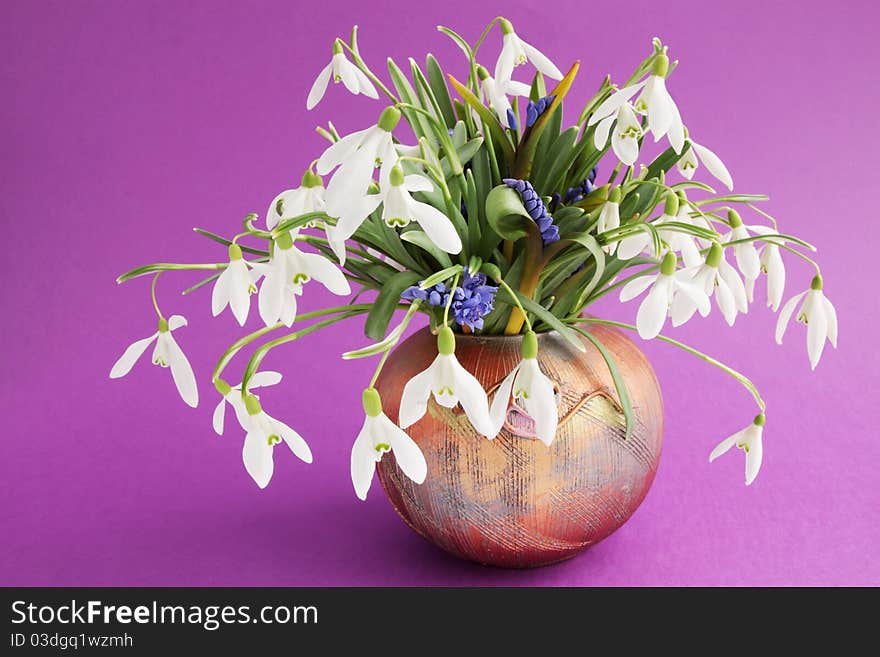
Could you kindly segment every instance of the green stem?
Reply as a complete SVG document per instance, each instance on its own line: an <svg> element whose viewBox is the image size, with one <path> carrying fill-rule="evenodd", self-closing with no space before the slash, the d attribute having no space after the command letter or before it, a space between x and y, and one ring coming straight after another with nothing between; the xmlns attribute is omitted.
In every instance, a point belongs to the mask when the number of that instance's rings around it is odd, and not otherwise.
<svg viewBox="0 0 880 657"><path fill-rule="evenodd" d="M337 42L343 46L351 55L355 64L359 67L370 80L380 88L380 90L394 102L399 102L399 100L389 88L369 69L364 60L360 57L356 39L357 30L357 26L353 27L351 39L353 41L351 46L341 39L337 39Z"/></svg>
<svg viewBox="0 0 880 657"><path fill-rule="evenodd" d="M135 278L156 272L173 271L206 270L221 270L227 268L228 262L224 263L198 264L162 263L155 263L147 265L128 271L117 278L117 283L122 283Z"/></svg>
<svg viewBox="0 0 880 657"><path fill-rule="evenodd" d="M453 281L446 304L444 308L444 313L443 318L444 326L448 326L448 316L451 305L454 297L454 293L458 286L458 282L460 278L460 272L457 272L454 277Z"/></svg>
<svg viewBox="0 0 880 657"><path fill-rule="evenodd" d="M750 392L763 413L766 408L765 403L753 382L742 374L714 358L690 346L661 334L655 339L668 343L693 355L725 372L736 380ZM623 328L637 332L638 328L633 325L621 322L585 317L570 320L574 323L583 322Z"/></svg>
<svg viewBox="0 0 880 657"><path fill-rule="evenodd" d="M532 332L532 325L528 318L528 314L522 305L517 295L507 283L501 278L498 283L509 295L512 298L515 305L519 310L523 317L528 330Z"/></svg>
<svg viewBox="0 0 880 657"><path fill-rule="evenodd" d="M160 320L164 318L160 310L157 302L156 293L156 285L159 278L162 273L160 270L153 278L151 284L151 297L153 306Z"/></svg>

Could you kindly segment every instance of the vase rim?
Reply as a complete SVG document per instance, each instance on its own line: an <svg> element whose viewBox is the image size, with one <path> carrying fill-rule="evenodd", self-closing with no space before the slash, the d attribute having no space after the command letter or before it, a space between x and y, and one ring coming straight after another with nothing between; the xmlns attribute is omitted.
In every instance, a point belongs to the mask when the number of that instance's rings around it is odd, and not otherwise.
<svg viewBox="0 0 880 657"><path fill-rule="evenodd" d="M479 341L481 340L501 342L506 341L513 341L520 342L525 334L508 335L500 334L482 334L464 333L456 332L455 337L456 341ZM539 340L549 337L557 337L560 335L555 329L546 331L536 331L536 335ZM431 333L431 328L429 326L422 329Z"/></svg>

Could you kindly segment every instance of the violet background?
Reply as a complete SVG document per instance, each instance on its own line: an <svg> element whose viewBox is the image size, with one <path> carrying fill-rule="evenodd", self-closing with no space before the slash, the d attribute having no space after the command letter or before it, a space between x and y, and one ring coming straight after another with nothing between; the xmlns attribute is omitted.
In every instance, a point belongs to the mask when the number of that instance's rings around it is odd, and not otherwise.
<svg viewBox="0 0 880 657"><path fill-rule="evenodd" d="M870 110L880 105L876 68L880 53L872 29L880 14L873 2L632 2L619 6L563 1L547 3L253 2L7 2L0 5L0 106L3 332L0 401L6 422L0 456L1 585L880 585L877 369L876 187L878 140ZM463 72L462 55L433 26L445 23L472 40L499 10L511 18L523 37L539 46L564 70L578 57L583 65L568 106L569 121L608 71L621 82L659 34L681 64L669 83L692 134L721 155L734 174L737 191L770 193L766 207L789 230L819 245L827 292L839 311L840 349L827 350L816 373L809 373L803 327L791 328L783 348L773 344L774 316L760 302L729 331L716 312L672 334L721 357L753 378L768 402L764 468L754 486L745 488L740 451L708 465L711 446L749 421L755 412L749 395L717 370L659 343L644 344L663 386L667 428L663 460L653 489L633 519L610 538L571 562L523 573L488 569L455 560L423 541L399 521L376 482L365 504L353 495L348 473L348 453L361 421L359 395L374 362L343 363L337 354L366 341L356 320L272 353L265 365L286 372L285 382L264 394L265 405L304 434L316 455L311 467L280 451L270 488L260 492L241 466L241 437L234 428L218 439L209 426L216 395L208 381L215 358L239 333L230 313L210 322L209 291L178 297L195 275L165 276L158 287L163 310L187 315L191 326L174 333L200 375L201 406L193 412L179 400L168 373L142 362L121 382L106 378L112 363L129 343L156 330L145 278L117 287L113 278L135 265L157 261L222 260L224 250L190 232L195 225L230 235L245 212L263 212L275 193L292 185L324 145L312 127L331 118L343 133L366 126L383 106L333 87L315 113L305 112L305 98L314 76L329 58L331 39L360 24L362 52L379 71L387 54L401 62L433 52L450 72ZM809 285L810 269L790 258L787 297ZM303 304L310 308L338 300L309 285ZM602 310L619 319L633 319L637 306L609 303ZM501 38L493 31L485 53L492 64Z"/></svg>

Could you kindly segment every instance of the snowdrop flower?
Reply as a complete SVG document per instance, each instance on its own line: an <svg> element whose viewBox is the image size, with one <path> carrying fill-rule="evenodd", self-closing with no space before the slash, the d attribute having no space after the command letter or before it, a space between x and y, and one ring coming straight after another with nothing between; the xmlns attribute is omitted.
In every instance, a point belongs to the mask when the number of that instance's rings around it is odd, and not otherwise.
<svg viewBox="0 0 880 657"><path fill-rule="evenodd" d="M762 460L762 435L766 416L762 413L756 416L752 424L722 441L712 451L709 457L710 463L728 451L735 446L743 450L746 454L745 473L745 482L748 486L754 481L759 471Z"/></svg>
<svg viewBox="0 0 880 657"><path fill-rule="evenodd" d="M595 147L600 150L604 149L613 123L615 127L611 135L612 148L616 156L626 165L632 166L638 157L639 151L639 140L642 136L642 127L632 107L628 102L624 102L614 112L599 121L594 136Z"/></svg>
<svg viewBox="0 0 880 657"><path fill-rule="evenodd" d="M823 281L821 275L817 274L812 281L810 289L791 298L783 307L778 319L775 337L777 344L781 344L783 336L796 305L803 299L796 316L797 321L807 325L807 347L811 368L815 369L821 357L826 339L836 348L838 323L835 309L833 305L823 292Z"/></svg>
<svg viewBox="0 0 880 657"><path fill-rule="evenodd" d="M760 260L760 270L767 274L767 304L775 312L779 308L784 291L786 277L786 273L779 246L784 240L762 242L757 248ZM767 235L776 232L768 227L756 225L750 227L754 233ZM749 301L753 301L755 279L746 280L746 289Z"/></svg>
<svg viewBox="0 0 880 657"><path fill-rule="evenodd" d="M226 404L231 405L242 428L247 430L247 412L241 393L241 384L232 387L222 379L217 379L214 386L221 395L221 399L215 408L212 418L213 428L218 435L223 435L224 429ZM251 377L248 387L250 389L275 385L281 381L282 377L280 373L272 371L263 371L255 374Z"/></svg>
<svg viewBox="0 0 880 657"><path fill-rule="evenodd" d="M537 360L537 337L533 331L528 331L523 338L522 349L522 360L504 379L495 395L490 410L490 417L492 421L493 435L498 435L506 419L511 395L535 422L535 434L548 448L554 439L558 423L558 411L553 382L541 372Z"/></svg>
<svg viewBox="0 0 880 657"><path fill-rule="evenodd" d="M455 340L453 332L447 325L440 329L438 336L438 356L427 369L413 377L405 386L400 403L400 426L405 429L423 417L427 410L428 400L432 393L437 403L446 408L453 408L460 403L475 430L489 438L493 438L496 434L492 432L492 423L489 416L487 396L477 379L463 368L454 356Z"/></svg>
<svg viewBox="0 0 880 657"><path fill-rule="evenodd" d="M399 158L392 138L392 132L400 120L400 111L394 107L388 107L383 110L376 124L366 129L349 134L333 144L321 155L316 164L317 173L324 175L339 167L328 185L325 196L328 215L335 217L344 216L351 207L352 201L363 198L373 180L373 172L377 164L381 166L380 179L384 185L392 168Z"/></svg>
<svg viewBox="0 0 880 657"><path fill-rule="evenodd" d="M342 81L345 87L354 95L363 94L374 99L378 99L378 94L373 84L359 68L347 60L343 52L342 46L337 39L333 46L333 55L330 63L319 73L310 90L307 101L307 109L311 111L323 98L332 75L334 83Z"/></svg>
<svg viewBox="0 0 880 657"><path fill-rule="evenodd" d="M653 135L655 143L661 138L668 135L670 144L676 153L681 153L684 146L684 127L677 106L666 88L665 78L668 72L669 61L665 53L656 57L653 64L653 72L645 82L641 92L635 103L636 110L647 115L648 119L648 128Z"/></svg>
<svg viewBox="0 0 880 657"><path fill-rule="evenodd" d="M625 302L634 298L653 285L652 289L639 307L636 323L640 337L651 340L659 334L677 295L683 294L691 300L704 317L710 310L710 301L704 290L690 280L684 272L676 270L677 259L674 253L668 251L662 261L660 273L637 278L625 285L620 294L620 301Z"/></svg>
<svg viewBox="0 0 880 657"><path fill-rule="evenodd" d="M652 223L661 238L668 244L671 251L681 253L685 266L692 267L702 264L702 258L692 236L674 229L663 227L665 223L680 221L680 203L677 195L669 193L666 198L663 214ZM652 248L653 240L647 230L621 239L617 251L617 257L623 260L628 260ZM691 223L689 216L685 223Z"/></svg>
<svg viewBox="0 0 880 657"><path fill-rule="evenodd" d="M711 150L689 138L690 146L677 163L678 170L688 181L692 179L701 161L710 173L730 190L733 191L733 181L730 173L719 157Z"/></svg>
<svg viewBox="0 0 880 657"><path fill-rule="evenodd" d="M754 242L745 242L733 246L735 258L739 269L747 280L752 281L760 275L760 259ZM728 209L728 220L731 230L723 239L725 243L748 238L750 229L757 232L756 227L744 225L738 212L732 209Z"/></svg>
<svg viewBox="0 0 880 657"><path fill-rule="evenodd" d="M325 193L322 178L309 169L304 173L300 187L284 191L274 198L267 211L266 218L267 229L272 230L281 222L301 215L326 211ZM318 225L317 219L307 222L306 227L314 227Z"/></svg>
<svg viewBox="0 0 880 657"><path fill-rule="evenodd" d="M135 363L151 343L157 341L152 358L153 364L163 367L170 367L173 379L181 397L188 405L194 408L198 406L198 392L195 377L190 363L172 336L171 332L187 324L186 318L179 315L173 315L167 320L162 316L158 321L158 331L152 335L130 345L112 368L109 377L113 379L122 377L129 373Z"/></svg>
<svg viewBox="0 0 880 657"><path fill-rule="evenodd" d="M372 387L364 390L362 399L366 418L353 446L351 454L351 477L357 495L361 500L365 500L372 481L376 465L382 458L384 454L390 451L394 453L397 464L404 473L417 484L423 484L427 473L427 463L421 450L415 442L386 416L382 410L381 399L378 392Z"/></svg>
<svg viewBox="0 0 880 657"><path fill-rule="evenodd" d="M619 187L615 187L611 191L607 200L604 204L600 212L597 223L597 233L601 234L606 231L614 230L620 226L619 206L621 198L621 191ZM615 242L602 247L605 252L613 255L617 250L619 243Z"/></svg>
<svg viewBox="0 0 880 657"><path fill-rule="evenodd" d="M255 283L258 276L256 272L249 271L248 264L243 258L241 249L238 245L233 243L229 248L230 263L217 279L214 285L212 295L212 313L216 318L228 305L239 324L243 327L248 317L250 306L250 295L258 292Z"/></svg>
<svg viewBox="0 0 880 657"><path fill-rule="evenodd" d="M295 247L290 233L286 232L276 237L272 254L268 263L250 263L258 273L265 276L259 292L258 304L260 316L268 327L280 321L287 326L291 326L295 320L297 308L296 296L301 294L303 285L312 279L321 283L331 292L338 295L346 295L351 293L350 285L344 275L332 262L320 255L301 251Z"/></svg>
<svg viewBox="0 0 880 657"><path fill-rule="evenodd" d="M507 19L501 19L500 26L503 36L502 50L496 63L494 79L500 83L510 83L514 67L525 64L529 60L543 75L556 80L561 80L564 74L542 53L531 45L522 40L515 32L512 24Z"/></svg>
<svg viewBox="0 0 880 657"><path fill-rule="evenodd" d="M408 225L412 221L417 222L434 244L448 253L457 254L462 250L462 242L450 219L443 213L427 203L419 202L411 196L411 192L428 191L433 190L433 184L426 177L416 174L405 176L398 165L391 169L389 180L390 185L384 189L382 218L389 227L400 227Z"/></svg>
<svg viewBox="0 0 880 657"><path fill-rule="evenodd" d="M481 86L489 105L497 114L503 127L516 129L516 126L510 125L509 116L512 111L512 105L507 95L529 97L531 91L530 86L524 83L512 80L499 80L492 78L484 68L480 66L478 73L482 81Z"/></svg>
<svg viewBox="0 0 880 657"><path fill-rule="evenodd" d="M297 457L306 463L312 463L312 455L309 447L302 437L290 427L264 412L257 398L251 394L247 394L244 399L245 411L246 435L243 448L243 461L247 471L261 489L265 488L271 479L274 470L273 451L275 445L284 442Z"/></svg>
<svg viewBox="0 0 880 657"><path fill-rule="evenodd" d="M748 309L745 287L737 272L724 258L723 249L720 244L714 243L709 251L705 263L682 271L682 275L687 277L710 297L714 295L718 306L729 326L733 326L738 312L745 314ZM697 309L696 303L686 295L677 295L671 307L672 324L676 327L688 321Z"/></svg>

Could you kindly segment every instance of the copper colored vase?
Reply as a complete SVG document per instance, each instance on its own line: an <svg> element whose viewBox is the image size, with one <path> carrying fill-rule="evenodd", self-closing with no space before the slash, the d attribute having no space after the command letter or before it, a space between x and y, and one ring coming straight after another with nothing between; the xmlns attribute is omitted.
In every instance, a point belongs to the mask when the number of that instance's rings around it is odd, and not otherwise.
<svg viewBox="0 0 880 657"><path fill-rule="evenodd" d="M592 332L614 356L631 397L636 421L632 435L625 441L625 423L607 365L595 347L585 339L586 353L576 350L556 333L539 334L539 361L541 369L557 384L560 422L554 443L548 448L533 435L533 422L512 400L503 432L491 441L476 433L459 407L449 410L429 401L427 415L406 430L424 452L428 466L427 480L419 486L407 478L388 454L377 467L381 483L396 511L410 527L434 544L459 557L484 564L506 567L535 567L567 559L609 535L627 521L644 498L655 476L661 451L663 419L659 385L649 361L633 342L613 328L593 327ZM478 379L491 396L520 358L521 337L479 337L458 335L456 353L460 363ZM428 367L437 354L436 338L426 328L401 344L389 358L377 384L387 416L396 421L403 387L411 377Z"/></svg>

